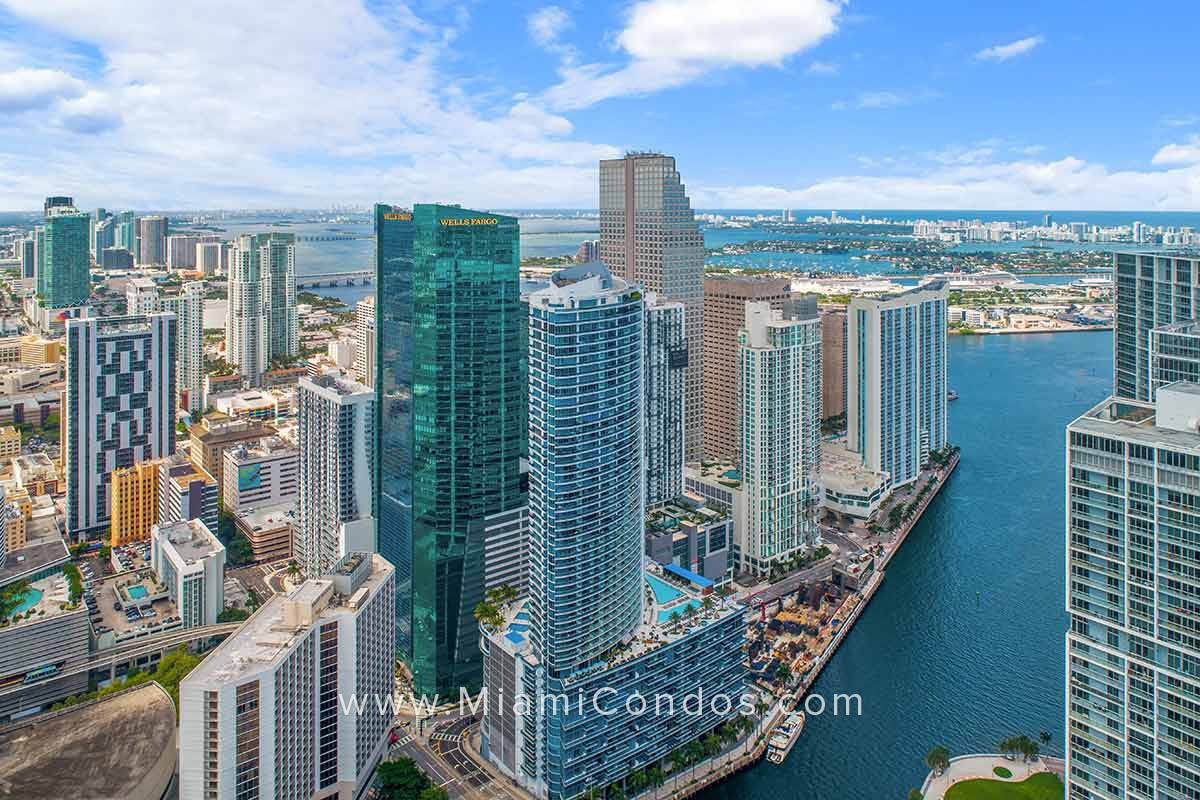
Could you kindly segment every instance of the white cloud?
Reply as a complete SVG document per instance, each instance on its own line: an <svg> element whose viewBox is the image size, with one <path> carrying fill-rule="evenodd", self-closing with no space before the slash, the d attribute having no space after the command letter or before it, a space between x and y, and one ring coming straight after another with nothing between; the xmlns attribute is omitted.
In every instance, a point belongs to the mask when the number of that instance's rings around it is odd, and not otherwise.
<svg viewBox="0 0 1200 800"><path fill-rule="evenodd" d="M563 65L561 82L544 93L542 100L557 111L583 108L613 97L642 94L689 83L715 70L737 66L744 67L780 66L789 58L812 47L836 32L845 0L758 0L749 14L744 7L721 0L643 0L632 7L625 27L616 37L617 45L632 59L624 65L601 64Z"/></svg>
<svg viewBox="0 0 1200 800"><path fill-rule="evenodd" d="M333 202L453 200L484 207L515 207L553 203L595 204L595 161L618 154L618 148L578 138L569 119L521 99L498 108L494 97L444 75L463 17L455 14L431 24L398 5L381 16L347 0L312 0L281 13L268 4L234 2L161 4L114 0L100 13L88 4L14 0L7 4L15 18L48 34L86 43L102 54L104 69L90 72L67 65L77 76L34 69L0 74L0 109L39 107L47 112L6 118L0 130L0 208L32 208L46 194L73 194L83 203L150 208L322 205ZM38 54L9 39L0 64L36 64ZM175 36L181 17L188 19L188 36ZM98 133L103 144L87 144Z"/></svg>
<svg viewBox="0 0 1200 800"><path fill-rule="evenodd" d="M1184 144L1169 144L1163 147L1153 156L1152 163L1158 165L1200 164L1200 136L1194 136Z"/></svg>
<svg viewBox="0 0 1200 800"><path fill-rule="evenodd" d="M823 179L799 188L769 185L700 187L694 191L693 204L701 208L818 208L839 207L892 209L925 208L973 209L1194 210L1200 201L1200 163L1163 171L1109 170L1103 165L1068 156L1054 161L1023 160L942 166L915 175L845 175Z"/></svg>
<svg viewBox="0 0 1200 800"><path fill-rule="evenodd" d="M1191 127L1200 124L1200 115L1188 114L1175 116L1164 118L1162 123L1171 127Z"/></svg>
<svg viewBox="0 0 1200 800"><path fill-rule="evenodd" d="M1001 62L1028 53L1046 41L1043 35L1037 35L1018 40L1007 44L992 46L979 51L975 55L976 60L994 61Z"/></svg>
<svg viewBox="0 0 1200 800"><path fill-rule="evenodd" d="M569 16L562 8L555 6L546 6L528 16L527 25L530 35L536 43L542 46L546 46L556 43L561 35L572 24Z"/></svg>
<svg viewBox="0 0 1200 800"><path fill-rule="evenodd" d="M817 60L810 63L806 70L807 74L820 75L829 75L836 74L839 70L838 64Z"/></svg>
<svg viewBox="0 0 1200 800"><path fill-rule="evenodd" d="M0 112L12 113L44 108L63 98L79 97L85 90L84 83L65 72L58 70L21 68L8 72L0 73Z"/></svg>
<svg viewBox="0 0 1200 800"><path fill-rule="evenodd" d="M936 98L940 94L932 90L923 90L918 92L894 91L866 91L859 94L856 98L849 100L837 101L831 104L832 110L867 109L885 109L906 106Z"/></svg>

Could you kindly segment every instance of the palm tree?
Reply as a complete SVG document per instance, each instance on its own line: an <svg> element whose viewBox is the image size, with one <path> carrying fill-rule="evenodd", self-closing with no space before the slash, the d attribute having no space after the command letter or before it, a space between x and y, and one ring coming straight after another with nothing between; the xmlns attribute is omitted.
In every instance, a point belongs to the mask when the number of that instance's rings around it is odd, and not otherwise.
<svg viewBox="0 0 1200 800"><path fill-rule="evenodd" d="M703 607L707 610L711 610L715 604L715 601L711 595L706 595L703 600Z"/></svg>
<svg viewBox="0 0 1200 800"><path fill-rule="evenodd" d="M767 702L760 697L755 703L754 709L759 718L758 726L760 735L762 727L765 722L765 715L770 706Z"/></svg>
<svg viewBox="0 0 1200 800"><path fill-rule="evenodd" d="M1015 737L1010 737L1000 741L998 750L1008 760L1013 760L1013 755L1016 749L1015 744Z"/></svg>
<svg viewBox="0 0 1200 800"><path fill-rule="evenodd" d="M1048 746L1052 740L1052 736L1050 732L1044 730L1040 732L1039 737L1040 742L1043 747Z"/></svg>
<svg viewBox="0 0 1200 800"><path fill-rule="evenodd" d="M949 751L946 747L938 745L931 749L925 758L925 762L928 768L940 776L950 764L950 756Z"/></svg>
<svg viewBox="0 0 1200 800"><path fill-rule="evenodd" d="M651 786L657 787L663 785L666 775L658 762L649 768L647 775L648 780Z"/></svg>
<svg viewBox="0 0 1200 800"><path fill-rule="evenodd" d="M710 733L703 739L703 744L706 756L711 757L716 755L720 750L722 741L720 736L714 733Z"/></svg>
<svg viewBox="0 0 1200 800"><path fill-rule="evenodd" d="M635 797L641 793L647 786L649 779L646 772L642 770L637 770L626 778L626 784L631 794Z"/></svg>
<svg viewBox="0 0 1200 800"><path fill-rule="evenodd" d="M786 686L789 684L792 678L792 673L790 667L786 664L781 664L778 669L775 676L778 682Z"/></svg>
<svg viewBox="0 0 1200 800"><path fill-rule="evenodd" d="M923 796L920 790L914 788L910 790L907 800L923 800Z"/></svg>

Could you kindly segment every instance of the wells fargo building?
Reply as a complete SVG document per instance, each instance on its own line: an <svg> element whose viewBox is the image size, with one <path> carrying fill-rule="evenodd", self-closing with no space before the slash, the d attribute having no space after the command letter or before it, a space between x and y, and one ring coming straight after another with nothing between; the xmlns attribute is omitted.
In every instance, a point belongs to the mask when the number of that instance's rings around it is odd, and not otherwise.
<svg viewBox="0 0 1200 800"><path fill-rule="evenodd" d="M375 208L377 291L377 338L376 383L379 393L379 552L395 566L397 578L397 643L413 671L415 692L432 697L435 693L456 698L458 686L477 688L483 678L478 628L472 612L484 595L484 535L492 519L526 505L519 464L525 439L522 334L523 307L519 291L519 227L515 218L471 211L454 206L418 204L410 211L379 203Z"/></svg>

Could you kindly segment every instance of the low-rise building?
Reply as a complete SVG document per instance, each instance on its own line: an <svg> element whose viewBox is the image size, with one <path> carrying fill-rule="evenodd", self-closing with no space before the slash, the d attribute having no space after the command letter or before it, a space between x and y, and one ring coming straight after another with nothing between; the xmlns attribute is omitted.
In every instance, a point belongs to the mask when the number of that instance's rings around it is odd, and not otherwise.
<svg viewBox="0 0 1200 800"><path fill-rule="evenodd" d="M295 393L280 389L249 389L231 394L209 395L209 402L217 411L231 418L270 422L281 416L286 416L293 411Z"/></svg>
<svg viewBox="0 0 1200 800"><path fill-rule="evenodd" d="M7 466L9 459L20 454L21 448L21 436L19 431L13 426L0 426L0 463Z"/></svg>
<svg viewBox="0 0 1200 800"><path fill-rule="evenodd" d="M189 429L190 440L189 453L192 460L221 483L223 478L223 456L226 449L240 443L249 443L274 433L270 427L254 421L242 419L233 419L222 413L212 413L203 418L200 422Z"/></svg>
<svg viewBox="0 0 1200 800"><path fill-rule="evenodd" d="M307 581L286 595L275 595L182 680L180 687L179 785L180 797L225 800L247 797L277 797L352 800L364 796L367 782L385 753L395 714L389 702L394 690L395 628L395 587L393 566L377 554L349 553L329 574ZM335 701L338 695L364 704L358 714Z"/></svg>
<svg viewBox="0 0 1200 800"><path fill-rule="evenodd" d="M256 563L266 563L290 558L292 554L292 536L295 523L295 501L282 504L248 509L235 516L235 526L247 539L251 545L252 557Z"/></svg>
<svg viewBox="0 0 1200 800"><path fill-rule="evenodd" d="M225 548L204 523L196 518L183 521L155 524L151 534L151 567L168 590L169 597L176 606L184 628L198 627L215 624L218 616L224 607L224 580Z"/></svg>
<svg viewBox="0 0 1200 800"><path fill-rule="evenodd" d="M685 493L702 499L706 507L727 516L731 522L730 537L730 567L736 569L740 561L739 540L747 525L747 501L738 469L729 461L689 465L685 470Z"/></svg>
<svg viewBox="0 0 1200 800"><path fill-rule="evenodd" d="M59 494L62 488L59 472L54 462L44 452L16 456L12 461L13 479L32 496Z"/></svg>
<svg viewBox="0 0 1200 800"><path fill-rule="evenodd" d="M651 512L647 516L645 532L646 555L661 565L673 564L715 582L723 582L729 575L733 562L730 555L734 539L732 519L728 511L708 507L704 499L695 494L688 494Z"/></svg>
<svg viewBox="0 0 1200 800"><path fill-rule="evenodd" d="M49 339L34 335L21 337L20 346L20 364L27 366L35 366L45 364L60 363L62 359L61 348L61 341L57 339Z"/></svg>
<svg viewBox="0 0 1200 800"><path fill-rule="evenodd" d="M32 504L27 493L12 481L0 481L0 566L6 561L8 555L25 547L27 543L27 524L31 516Z"/></svg>
<svg viewBox="0 0 1200 800"><path fill-rule="evenodd" d="M823 442L821 468L822 503L826 511L865 520L872 519L889 493L890 478L886 473L874 472L865 466L860 454L849 451L841 443Z"/></svg>
<svg viewBox="0 0 1200 800"><path fill-rule="evenodd" d="M225 450L224 457L222 497L225 510L235 514L261 507L295 503L298 495L299 465L299 450L292 444L277 436L270 436L252 444L240 444Z"/></svg>
<svg viewBox="0 0 1200 800"><path fill-rule="evenodd" d="M23 720L0 730L0 775L4 776L4 795L16 798L121 798L125 800L158 800L165 796L174 775L177 756L176 709L168 693L154 681L30 720Z"/></svg>
<svg viewBox="0 0 1200 800"><path fill-rule="evenodd" d="M0 367L0 394L9 395L28 393L50 386L62 380L62 364L43 364L32 366L13 365Z"/></svg>

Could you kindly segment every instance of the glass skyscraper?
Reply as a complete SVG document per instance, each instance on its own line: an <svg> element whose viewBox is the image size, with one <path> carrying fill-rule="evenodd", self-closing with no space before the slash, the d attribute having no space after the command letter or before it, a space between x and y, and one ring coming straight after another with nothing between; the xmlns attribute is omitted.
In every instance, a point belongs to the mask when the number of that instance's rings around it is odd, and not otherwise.
<svg viewBox="0 0 1200 800"><path fill-rule="evenodd" d="M37 296L44 307L58 308L86 305L91 293L90 276L90 219L88 215L75 209L70 198L48 198L45 209L45 220L43 228L38 234Z"/></svg>
<svg viewBox="0 0 1200 800"><path fill-rule="evenodd" d="M526 505L519 462L524 446L523 409L527 399L522 370L522 313L519 280L519 228L516 218L467 210L456 206L417 204L411 212L381 203L375 207L377 289L376 386L379 393L379 549L397 568L397 642L412 669L416 693L457 696L458 686L477 688L482 679L479 631L472 612L484 595L484 535L490 518Z"/></svg>
<svg viewBox="0 0 1200 800"><path fill-rule="evenodd" d="M1114 396L1146 401L1153 400L1151 391L1153 375L1149 350L1151 329L1176 323L1191 321L1200 316L1200 256L1165 252L1114 253L1114 283L1116 313L1114 331Z"/></svg>

